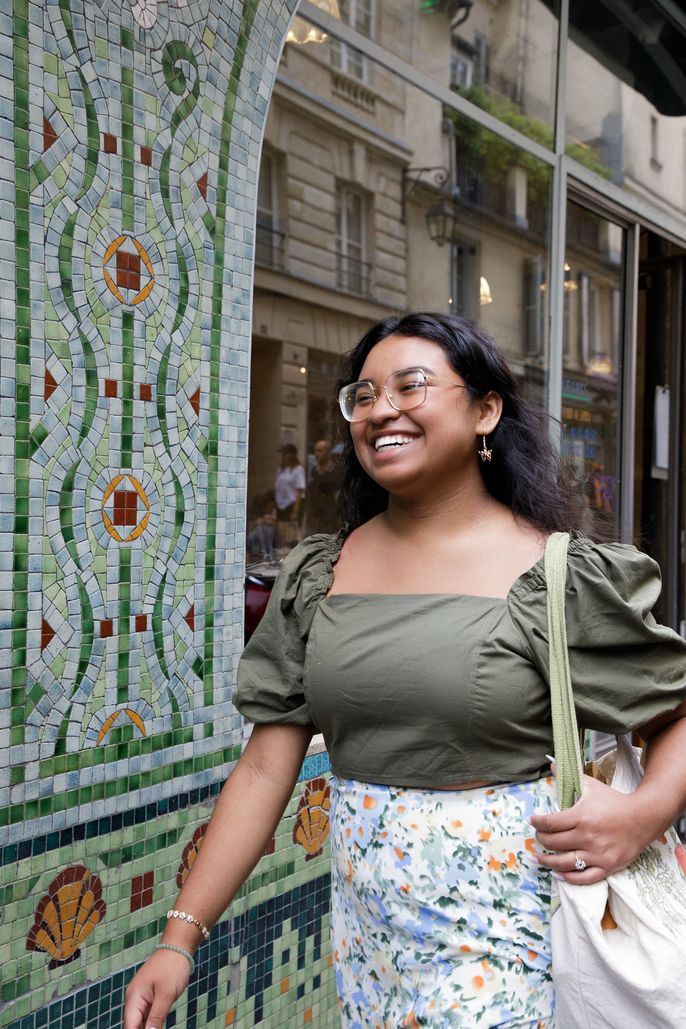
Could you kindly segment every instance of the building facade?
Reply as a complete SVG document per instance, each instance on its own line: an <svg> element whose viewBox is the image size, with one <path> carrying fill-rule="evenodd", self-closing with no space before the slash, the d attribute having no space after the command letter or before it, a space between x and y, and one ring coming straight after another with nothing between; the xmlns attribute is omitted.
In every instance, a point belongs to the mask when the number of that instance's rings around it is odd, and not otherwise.
<svg viewBox="0 0 686 1029"><path fill-rule="evenodd" d="M155 944L171 901L199 850L214 800L250 733L230 701L242 644L245 566L266 577L293 543L320 524L307 498L315 495L318 443L327 442L335 468L338 427L330 412L340 359L374 320L410 309L452 310L479 321L497 339L527 392L557 420L561 448L578 473L581 523L640 545L660 561L665 585L659 618L683 631L686 620L684 569L684 257L686 253L686 81L681 70L686 18L675 3L543 0L319 0L229 0L0 0L0 470L0 851L2 871L0 1026L104 1029L121 1025L124 984ZM338 1017L328 940L328 760L315 738L286 814L265 855L200 954L192 986L167 1024L187 1027L336 1025ZM306 482L302 512L276 521L274 489L283 443L296 446Z"/></svg>

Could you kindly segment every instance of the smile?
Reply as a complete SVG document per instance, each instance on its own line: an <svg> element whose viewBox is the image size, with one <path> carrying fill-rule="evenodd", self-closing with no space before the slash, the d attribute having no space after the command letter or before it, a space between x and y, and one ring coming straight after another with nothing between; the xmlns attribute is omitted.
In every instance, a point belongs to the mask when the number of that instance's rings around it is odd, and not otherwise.
<svg viewBox="0 0 686 1029"><path fill-rule="evenodd" d="M396 434L394 435L385 435L377 438L374 442L374 446L377 452L385 450L403 447L413 442L416 437Z"/></svg>

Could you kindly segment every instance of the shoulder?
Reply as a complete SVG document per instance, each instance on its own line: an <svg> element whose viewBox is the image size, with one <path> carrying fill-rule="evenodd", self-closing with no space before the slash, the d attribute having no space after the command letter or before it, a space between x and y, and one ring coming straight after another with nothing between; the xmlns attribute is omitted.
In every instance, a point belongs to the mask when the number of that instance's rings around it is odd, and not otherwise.
<svg viewBox="0 0 686 1029"><path fill-rule="evenodd" d="M590 636L594 637L601 631L617 631L623 622L643 621L647 618L659 597L661 589L661 574L659 566L652 558L632 545L618 542L596 542L577 530L571 532L568 550L565 601L568 622L583 626ZM511 606L517 622L547 624L547 603L544 559L542 559L512 587Z"/></svg>
<svg viewBox="0 0 686 1029"><path fill-rule="evenodd" d="M571 533L568 562L568 590L582 590L586 585L611 587L626 597L646 589L654 593L653 602L657 599L661 585L661 573L658 563L633 545L617 542L595 542L579 532Z"/></svg>
<svg viewBox="0 0 686 1029"><path fill-rule="evenodd" d="M329 589L333 576L333 567L338 558L347 531L343 528L338 534L318 533L308 536L293 548L284 559L274 586L274 592L280 597L306 606L321 599Z"/></svg>
<svg viewBox="0 0 686 1029"><path fill-rule="evenodd" d="M584 581L600 583L604 581L622 583L626 586L634 586L646 581L661 580L660 568L656 561L633 545L619 542L596 542L578 530L571 530L567 558L567 591ZM546 585L543 555L529 571L523 574L513 588L513 593L523 596L537 590L545 591Z"/></svg>

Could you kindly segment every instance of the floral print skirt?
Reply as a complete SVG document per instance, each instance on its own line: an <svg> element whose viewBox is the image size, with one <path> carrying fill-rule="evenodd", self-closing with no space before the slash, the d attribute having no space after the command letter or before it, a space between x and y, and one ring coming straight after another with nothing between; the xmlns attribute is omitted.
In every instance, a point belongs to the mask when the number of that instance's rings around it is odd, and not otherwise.
<svg viewBox="0 0 686 1029"><path fill-rule="evenodd" d="M556 810L553 779L459 791L423 790L364 783L331 775L332 943L343 1029L412 1029L423 1026L485 1029L519 1027L546 1029L554 1024L550 950L551 876L534 858L535 841L529 815Z"/></svg>

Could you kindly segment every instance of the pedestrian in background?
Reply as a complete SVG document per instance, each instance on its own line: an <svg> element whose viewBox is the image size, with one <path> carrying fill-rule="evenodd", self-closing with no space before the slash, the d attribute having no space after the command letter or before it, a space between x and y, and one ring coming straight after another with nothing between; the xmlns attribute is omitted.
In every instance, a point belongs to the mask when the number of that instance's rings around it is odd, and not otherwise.
<svg viewBox="0 0 686 1029"><path fill-rule="evenodd" d="M276 474L275 483L275 497L277 517L277 547L293 547L300 539L300 529L304 508L304 501L306 489L305 471L299 459L297 447L293 444L287 443L281 447L281 464Z"/></svg>

